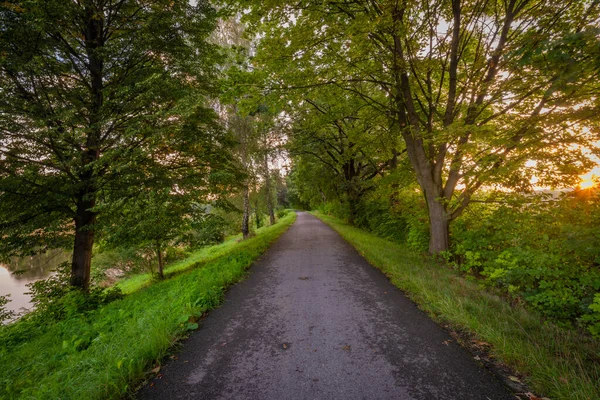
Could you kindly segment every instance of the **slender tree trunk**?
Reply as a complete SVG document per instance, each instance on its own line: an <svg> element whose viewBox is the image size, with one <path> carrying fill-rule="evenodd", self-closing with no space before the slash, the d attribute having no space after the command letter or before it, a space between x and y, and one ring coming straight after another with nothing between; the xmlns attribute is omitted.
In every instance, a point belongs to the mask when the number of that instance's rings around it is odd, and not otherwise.
<svg viewBox="0 0 600 400"><path fill-rule="evenodd" d="M356 217L357 212L357 208L360 196L352 189L349 189L347 193L348 197L349 211L349 215L348 222L350 225L354 225Z"/></svg>
<svg viewBox="0 0 600 400"><path fill-rule="evenodd" d="M158 261L158 275L160 279L164 279L164 262L162 254L162 247L160 241L156 241L156 250Z"/></svg>
<svg viewBox="0 0 600 400"><path fill-rule="evenodd" d="M270 221L270 225L276 224L275 223L274 207L271 190L271 182L269 169L268 164L268 156L266 151L264 157L265 181L265 185L267 201L267 207Z"/></svg>
<svg viewBox="0 0 600 400"><path fill-rule="evenodd" d="M75 235L71 268L71 285L86 291L88 291L91 273L91 264L92 252L94 241L94 229L93 225L96 219L96 214L90 210L94 205L94 201L89 201L81 200L78 205L75 220Z"/></svg>
<svg viewBox="0 0 600 400"><path fill-rule="evenodd" d="M260 216L259 212L259 208L258 199L256 199L255 204L255 213L256 227L257 229L260 228L261 224Z"/></svg>
<svg viewBox="0 0 600 400"><path fill-rule="evenodd" d="M247 185L244 187L243 198L243 211L242 226L241 228L243 236L243 239L247 239L249 236L249 226L250 212L250 208L249 189Z"/></svg>

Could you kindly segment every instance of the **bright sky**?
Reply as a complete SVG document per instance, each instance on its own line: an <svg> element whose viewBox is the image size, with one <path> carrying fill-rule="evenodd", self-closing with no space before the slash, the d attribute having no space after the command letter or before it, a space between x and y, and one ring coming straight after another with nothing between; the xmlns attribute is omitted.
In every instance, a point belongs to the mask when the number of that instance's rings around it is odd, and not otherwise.
<svg viewBox="0 0 600 400"><path fill-rule="evenodd" d="M592 187L600 182L600 158L590 152L588 154L589 158L597 164L593 169L586 173L578 176L580 177L579 189L588 189ZM539 180L537 176L533 176L529 182L537 189L547 189L542 187L535 185ZM528 161L526 164L527 167L535 167L535 161ZM595 142L595 147L600 148L600 141Z"/></svg>
<svg viewBox="0 0 600 400"><path fill-rule="evenodd" d="M587 189L592 187L600 181L600 158L589 151L588 156L597 164L592 170L585 174L580 175L581 181L579 187L581 189ZM600 149L600 140L594 143L595 147Z"/></svg>

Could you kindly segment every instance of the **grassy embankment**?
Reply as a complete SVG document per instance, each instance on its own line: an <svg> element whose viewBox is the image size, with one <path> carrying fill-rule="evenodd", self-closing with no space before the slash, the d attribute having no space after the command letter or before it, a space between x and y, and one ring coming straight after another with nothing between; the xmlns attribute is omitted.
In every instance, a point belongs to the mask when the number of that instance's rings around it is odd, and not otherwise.
<svg viewBox="0 0 600 400"><path fill-rule="evenodd" d="M469 334L480 342L489 343L489 355L520 373L532 389L553 399L600 399L600 343L577 332L565 330L543 321L539 316L520 307L513 307L504 299L481 287L478 283L463 278L456 272L428 258L411 251L401 244L395 243L343 223L337 219L320 214L315 214L335 230L352 245L372 264L388 276L391 282L405 293L435 320L455 330Z"/></svg>
<svg viewBox="0 0 600 400"><path fill-rule="evenodd" d="M93 312L47 326L17 323L1 333L0 360L3 369L0 380L0 398L55 399L98 399L121 398L132 391L132 385L144 378L149 368L166 355L169 349L190 330L197 328L197 319L205 312L218 306L222 301L226 288L243 279L249 266L295 221L295 213L289 213L275 225L258 230L256 236L244 242L230 240L223 244L202 250L187 259L171 266L168 270L169 279L151 284L150 277L137 277L119 284L129 293L124 299L113 302Z"/></svg>

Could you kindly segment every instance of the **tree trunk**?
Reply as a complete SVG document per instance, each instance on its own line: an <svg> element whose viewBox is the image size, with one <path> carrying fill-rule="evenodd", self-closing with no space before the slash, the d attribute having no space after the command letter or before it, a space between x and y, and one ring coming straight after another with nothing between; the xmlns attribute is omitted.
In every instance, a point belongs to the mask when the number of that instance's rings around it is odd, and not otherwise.
<svg viewBox="0 0 600 400"><path fill-rule="evenodd" d="M354 225L357 212L357 208L360 197L353 189L350 189L347 194L348 196L349 213L348 222L350 225Z"/></svg>
<svg viewBox="0 0 600 400"><path fill-rule="evenodd" d="M162 247L159 241L157 241L156 244L156 250L158 261L158 275L160 279L164 279L164 263L162 255Z"/></svg>
<svg viewBox="0 0 600 400"><path fill-rule="evenodd" d="M321 190L319 188L319 192L321 196L323 205L325 205L327 201L327 199L325 193Z"/></svg>
<svg viewBox="0 0 600 400"><path fill-rule="evenodd" d="M438 254L449 249L449 219L444 204L436 198L432 196L427 196L427 201L430 225L430 232L429 253L433 255Z"/></svg>
<svg viewBox="0 0 600 400"><path fill-rule="evenodd" d="M255 214L256 226L257 230L261 225L261 221L259 212L259 208L258 199L256 199L255 204Z"/></svg>
<svg viewBox="0 0 600 400"><path fill-rule="evenodd" d="M94 229L93 225L96 219L96 214L90 210L94 205L94 201L82 201L79 202L75 219L75 236L71 269L71 285L81 289L87 291L89 287L91 272L91 262L94 239Z"/></svg>
<svg viewBox="0 0 600 400"><path fill-rule="evenodd" d="M250 210L249 187L246 185L244 189L243 198L243 212L242 225L241 230L243 235L243 239L247 239L249 236L249 228Z"/></svg>
<svg viewBox="0 0 600 400"><path fill-rule="evenodd" d="M81 169L79 176L84 189L79 194L75 219L75 236L71 272L71 285L87 291L89 287L91 271L91 262L94 239L94 225L97 214L91 210L95 205L96 188L95 183L95 173L91 164L100 158L99 141L102 136L101 125L101 118L103 102L103 81L104 63L101 52L97 51L104 46L104 24L102 18L97 18L98 10L88 3L86 7L86 24L82 33L85 40L86 51L88 58L87 66L90 76L89 88L90 94L88 129L86 135L86 142L85 149L81 155Z"/></svg>
<svg viewBox="0 0 600 400"><path fill-rule="evenodd" d="M271 187L270 174L268 164L268 156L266 151L264 157L265 181L265 185L267 201L267 207L270 221L270 225L274 225L275 223L274 207L272 197L271 191Z"/></svg>

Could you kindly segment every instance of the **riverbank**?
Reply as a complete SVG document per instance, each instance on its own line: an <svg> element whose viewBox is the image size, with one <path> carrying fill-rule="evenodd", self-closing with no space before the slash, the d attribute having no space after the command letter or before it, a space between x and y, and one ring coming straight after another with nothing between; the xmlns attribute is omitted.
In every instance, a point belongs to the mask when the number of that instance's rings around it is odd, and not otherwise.
<svg viewBox="0 0 600 400"><path fill-rule="evenodd" d="M4 367L0 382L0 398L33 398L94 399L121 398L129 393L167 353L171 347L191 330L198 328L202 315L220 304L227 288L244 278L248 267L295 221L296 213L290 213L273 226L257 231L256 236L245 241L233 241L217 246L217 251L204 253L206 257L196 255L185 266L173 267L170 279L152 284L144 283L123 298L98 309L48 326L32 325L26 320L18 322L0 331L0 361Z"/></svg>

